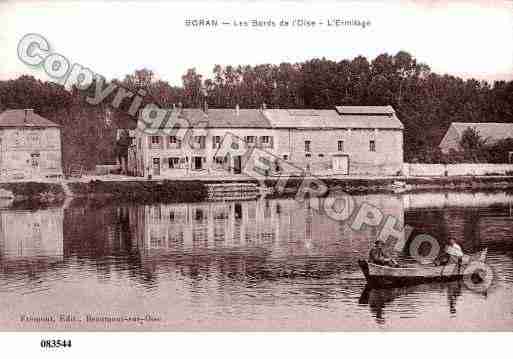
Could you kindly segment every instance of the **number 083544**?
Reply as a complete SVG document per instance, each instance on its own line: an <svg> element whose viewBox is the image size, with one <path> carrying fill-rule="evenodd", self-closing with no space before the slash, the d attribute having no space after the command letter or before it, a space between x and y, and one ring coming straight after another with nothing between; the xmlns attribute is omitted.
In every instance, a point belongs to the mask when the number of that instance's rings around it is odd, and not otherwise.
<svg viewBox="0 0 513 359"><path fill-rule="evenodd" d="M40 344L42 348L68 348L72 347L71 340L61 339L42 339Z"/></svg>

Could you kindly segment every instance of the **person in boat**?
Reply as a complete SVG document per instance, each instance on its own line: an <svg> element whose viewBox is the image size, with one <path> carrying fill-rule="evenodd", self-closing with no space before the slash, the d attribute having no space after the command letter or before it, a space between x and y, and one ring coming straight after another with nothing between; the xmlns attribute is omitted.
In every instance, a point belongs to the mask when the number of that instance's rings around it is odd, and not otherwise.
<svg viewBox="0 0 513 359"><path fill-rule="evenodd" d="M397 262L386 254L384 248L384 241L378 240L374 243L374 247L371 250L369 254L369 261L375 264L385 266L398 267Z"/></svg>
<svg viewBox="0 0 513 359"><path fill-rule="evenodd" d="M462 260L464 254L460 245L451 237L448 244L445 248L444 253L440 256L435 264L440 265L446 265L450 263L457 263Z"/></svg>

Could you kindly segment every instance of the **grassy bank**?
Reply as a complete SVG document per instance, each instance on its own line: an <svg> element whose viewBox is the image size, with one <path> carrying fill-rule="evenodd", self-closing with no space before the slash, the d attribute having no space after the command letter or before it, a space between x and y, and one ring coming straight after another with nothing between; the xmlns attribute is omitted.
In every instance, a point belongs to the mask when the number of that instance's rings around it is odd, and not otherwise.
<svg viewBox="0 0 513 359"><path fill-rule="evenodd" d="M41 204L60 202L64 200L65 195L62 186L57 183L22 182L15 183L0 183L0 197L4 200L8 201L11 200L16 203L29 202L36 204L40 203Z"/></svg>
<svg viewBox="0 0 513 359"><path fill-rule="evenodd" d="M207 183L244 182L259 183L255 180L245 179L237 181L167 180L159 180L105 181L95 180L88 182L68 182L68 187L75 199L89 199L102 202L114 200L122 202L192 202L205 201L207 197ZM349 193L377 193L390 192L394 190L394 182L399 181L406 183L406 190L414 192L422 191L445 190L470 191L475 190L513 190L513 176L460 176L462 177L376 178L357 179L353 178L331 178L319 179L332 191L343 191ZM61 203L66 196L60 183L19 182L17 183L0 183L0 195L3 199L17 203L24 202L35 204ZM303 178L289 178L283 191L277 191L268 197L277 197L295 195L303 183ZM278 188L278 179L267 179L264 184L268 187Z"/></svg>
<svg viewBox="0 0 513 359"><path fill-rule="evenodd" d="M190 202L204 200L206 197L206 189L203 183L199 181L177 181L173 180L151 181L146 181L105 181L75 182L67 184L75 197L98 198L107 198L131 201L139 201Z"/></svg>
<svg viewBox="0 0 513 359"><path fill-rule="evenodd" d="M370 193L389 192L395 190L395 182L400 181L406 185L405 190L410 191L443 190L464 190L513 189L513 176L459 176L457 177L437 177L427 178L423 177L405 178L373 178L357 179L349 178L345 179L335 178L326 178L320 180L331 190L340 190L349 193ZM283 194L293 194L298 191L302 183L301 179L292 178L288 180ZM266 180L266 186L276 187L277 180Z"/></svg>

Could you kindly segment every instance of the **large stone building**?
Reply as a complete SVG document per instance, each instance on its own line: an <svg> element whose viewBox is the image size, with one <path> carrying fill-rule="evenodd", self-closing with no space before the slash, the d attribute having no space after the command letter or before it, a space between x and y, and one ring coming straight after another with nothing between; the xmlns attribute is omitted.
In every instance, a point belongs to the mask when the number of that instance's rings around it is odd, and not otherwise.
<svg viewBox="0 0 513 359"><path fill-rule="evenodd" d="M204 111L199 109L174 109L166 113L159 109L154 117L143 112L129 152L129 170L136 175L166 177L186 176L192 173L226 174L227 170L235 174L242 173L244 153L251 147L259 148L259 157L265 157L270 165L269 175L275 175L287 171L300 172L305 171L312 174L371 175L396 175L402 171L403 161L403 126L390 106L371 107L341 106L331 110L279 109L212 109ZM221 149L224 145L223 141L229 137L231 142L235 141L238 151L231 151L228 157Z"/></svg>
<svg viewBox="0 0 513 359"><path fill-rule="evenodd" d="M60 126L40 116L30 109L23 110L7 110L0 114L0 176L4 177L23 178L54 177L62 176L61 149L61 131Z"/></svg>

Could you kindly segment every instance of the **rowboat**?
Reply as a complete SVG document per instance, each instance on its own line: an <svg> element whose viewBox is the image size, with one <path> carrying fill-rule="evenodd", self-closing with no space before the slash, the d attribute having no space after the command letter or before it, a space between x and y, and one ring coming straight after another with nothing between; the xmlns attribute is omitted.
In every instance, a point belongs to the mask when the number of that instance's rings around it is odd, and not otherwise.
<svg viewBox="0 0 513 359"><path fill-rule="evenodd" d="M485 280L484 276L481 264L485 262L487 254L487 248L470 256L465 256L457 263L451 263L442 266L430 265L420 265L413 267L398 267L382 266L362 260L358 262L369 286L374 287L392 287L410 285L427 282L446 281L460 280L473 276L471 280L474 281Z"/></svg>

